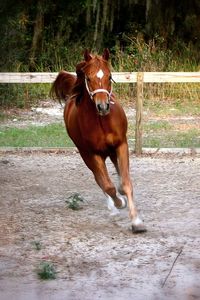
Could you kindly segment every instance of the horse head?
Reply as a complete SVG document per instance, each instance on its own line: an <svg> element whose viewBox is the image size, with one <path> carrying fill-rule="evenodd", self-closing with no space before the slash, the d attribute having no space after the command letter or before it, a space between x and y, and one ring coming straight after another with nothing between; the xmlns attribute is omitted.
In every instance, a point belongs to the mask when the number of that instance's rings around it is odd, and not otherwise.
<svg viewBox="0 0 200 300"><path fill-rule="evenodd" d="M99 114L99 115L104 116L110 112L110 100L112 92L112 88L111 84L112 78L110 68L108 61L109 57L109 53L108 49L105 49L102 56L96 56L98 55L93 56L88 50L85 51L84 56L84 63L81 69L84 75L85 87L90 98L94 103Z"/></svg>

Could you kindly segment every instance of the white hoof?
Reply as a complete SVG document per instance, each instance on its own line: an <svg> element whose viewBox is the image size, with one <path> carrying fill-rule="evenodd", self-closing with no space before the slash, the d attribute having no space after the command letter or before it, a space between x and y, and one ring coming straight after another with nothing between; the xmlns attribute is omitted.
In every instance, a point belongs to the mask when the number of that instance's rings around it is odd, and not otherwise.
<svg viewBox="0 0 200 300"><path fill-rule="evenodd" d="M108 209L109 209L111 213L109 214L112 216L119 215L119 210L116 208L112 199L108 194L107 196L107 203Z"/></svg>
<svg viewBox="0 0 200 300"><path fill-rule="evenodd" d="M137 216L132 222L132 232L135 233L139 233L146 232L147 230L145 226L143 221Z"/></svg>
<svg viewBox="0 0 200 300"><path fill-rule="evenodd" d="M143 224L143 222L138 215L132 222L132 225L136 226L139 225Z"/></svg>
<svg viewBox="0 0 200 300"><path fill-rule="evenodd" d="M121 195L117 195L122 202L122 207L121 205L120 209L123 209L127 207L127 202L126 197Z"/></svg>

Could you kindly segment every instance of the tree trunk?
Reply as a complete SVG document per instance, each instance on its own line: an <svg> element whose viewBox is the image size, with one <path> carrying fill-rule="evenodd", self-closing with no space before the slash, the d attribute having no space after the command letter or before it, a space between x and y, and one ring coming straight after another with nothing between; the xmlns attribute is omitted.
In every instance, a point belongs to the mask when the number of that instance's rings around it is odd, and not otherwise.
<svg viewBox="0 0 200 300"><path fill-rule="evenodd" d="M157 34L162 37L167 41L170 36L173 35L175 26L175 21L174 19L176 11L175 10L175 6L173 1L163 0L164 1L152 0L146 0L146 30L149 36L153 38L153 35Z"/></svg>
<svg viewBox="0 0 200 300"><path fill-rule="evenodd" d="M44 25L44 17L43 2L40 0L38 0L37 7L36 19L35 20L34 30L32 42L32 46L31 46L29 59L30 63L30 67L31 71L35 70L36 64L36 53L41 43L42 37L42 33Z"/></svg>
<svg viewBox="0 0 200 300"><path fill-rule="evenodd" d="M94 46L97 42L98 44L97 36L98 38L98 30L100 19L100 3L98 3L96 13L96 19L95 26L94 39L93 37L94 41Z"/></svg>

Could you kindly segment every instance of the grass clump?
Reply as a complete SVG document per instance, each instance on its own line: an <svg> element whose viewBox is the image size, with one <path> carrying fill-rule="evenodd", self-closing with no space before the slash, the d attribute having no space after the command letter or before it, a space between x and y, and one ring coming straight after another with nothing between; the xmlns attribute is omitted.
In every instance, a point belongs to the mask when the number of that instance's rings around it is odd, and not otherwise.
<svg viewBox="0 0 200 300"><path fill-rule="evenodd" d="M40 251L42 249L42 245L40 241L35 241L32 243L35 249L35 250Z"/></svg>
<svg viewBox="0 0 200 300"><path fill-rule="evenodd" d="M54 265L50 262L42 262L39 266L37 272L38 277L43 280L48 280L57 278L56 277L56 271Z"/></svg>
<svg viewBox="0 0 200 300"><path fill-rule="evenodd" d="M66 202L68 206L68 208L72 209L73 210L80 210L81 208L80 203L84 201L84 200L81 196L80 194L76 193L72 195L67 198Z"/></svg>

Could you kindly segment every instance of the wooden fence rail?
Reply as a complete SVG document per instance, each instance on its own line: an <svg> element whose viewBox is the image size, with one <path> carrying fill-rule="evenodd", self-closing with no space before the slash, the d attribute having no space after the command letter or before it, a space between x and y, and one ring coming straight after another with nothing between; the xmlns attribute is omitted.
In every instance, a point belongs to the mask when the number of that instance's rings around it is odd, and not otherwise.
<svg viewBox="0 0 200 300"><path fill-rule="evenodd" d="M190 83L200 83L200 72L143 72L143 82L146 83L185 83L183 82ZM8 73L0 73L0 83L52 83L55 79L58 74L57 72L47 73L42 73L38 72L32 73L15 73L12 72ZM120 83L137 83L137 72L113 72L112 75L115 82ZM76 73L70 72L74 75Z"/></svg>
<svg viewBox="0 0 200 300"><path fill-rule="evenodd" d="M142 151L142 139L143 107L143 84L146 83L200 83L200 72L113 72L112 76L115 82L120 83L137 83L137 88L136 111L136 120L135 143L135 149L136 155L141 155ZM57 72L47 73L42 73L38 72L32 73L15 73L12 72L8 73L0 73L0 83L52 83L55 79L58 74ZM76 73L70 72L74 75Z"/></svg>

